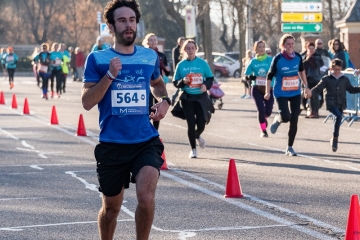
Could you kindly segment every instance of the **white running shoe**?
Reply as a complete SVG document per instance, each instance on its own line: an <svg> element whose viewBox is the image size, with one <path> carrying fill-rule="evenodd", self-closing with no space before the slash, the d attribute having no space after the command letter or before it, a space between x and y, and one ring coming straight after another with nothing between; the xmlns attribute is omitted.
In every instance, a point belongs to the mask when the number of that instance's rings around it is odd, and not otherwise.
<svg viewBox="0 0 360 240"><path fill-rule="evenodd" d="M200 135L198 139L197 137L198 146L199 144L200 148L205 148L206 147L206 143L204 139L203 139Z"/></svg>
<svg viewBox="0 0 360 240"><path fill-rule="evenodd" d="M190 151L189 158L197 158L197 154L196 149L193 149Z"/></svg>
<svg viewBox="0 0 360 240"><path fill-rule="evenodd" d="M252 99L252 96L251 95L247 95L243 98L246 99Z"/></svg>

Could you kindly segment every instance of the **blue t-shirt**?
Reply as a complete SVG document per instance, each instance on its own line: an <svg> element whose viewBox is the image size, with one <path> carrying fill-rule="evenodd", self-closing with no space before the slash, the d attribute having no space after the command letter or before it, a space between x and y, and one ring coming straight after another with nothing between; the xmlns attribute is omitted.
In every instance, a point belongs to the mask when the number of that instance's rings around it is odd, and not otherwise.
<svg viewBox="0 0 360 240"><path fill-rule="evenodd" d="M200 58L196 57L192 60L184 60L179 63L176 68L175 73L175 78L174 76L175 81L177 81L181 80L185 77L189 77L192 78L192 83L189 85L187 85L182 89L189 94L193 94L194 95L198 94L202 94L200 86L206 79L207 78L213 77L213 75L209 66L206 61Z"/></svg>
<svg viewBox="0 0 360 240"><path fill-rule="evenodd" d="M98 104L100 133L99 137L99 141L125 144L131 144L144 142L159 135L157 131L150 122L149 115L149 108L150 80L155 80L160 77L158 56L155 51L135 45L133 54L122 54L111 48L101 51L96 51L89 54L85 63L84 78L84 82L99 82L106 74L109 69L110 60L115 57L119 57L122 63L122 69L113 81L102 99Z"/></svg>
<svg viewBox="0 0 360 240"><path fill-rule="evenodd" d="M270 69L267 75L268 80L275 76L274 89L274 98L283 97L292 97L301 94L301 80L298 73L304 71L304 69L301 55L295 51L295 57L291 59L287 59L280 53L275 56L272 61Z"/></svg>
<svg viewBox="0 0 360 240"><path fill-rule="evenodd" d="M62 53L57 51L54 51L50 53L50 60L51 62L50 67L51 65L51 70L55 69L56 70L61 70L61 66L63 57L63 54Z"/></svg>
<svg viewBox="0 0 360 240"><path fill-rule="evenodd" d="M257 60L256 58L252 58L245 70L245 75L252 75L258 77L260 77L255 80L252 80L252 86L257 86L255 85L262 86L266 86L266 76L269 69L272 61L272 57L268 56L267 57L267 58L262 61ZM274 77L271 83L271 87L273 87L274 83Z"/></svg>
<svg viewBox="0 0 360 240"><path fill-rule="evenodd" d="M5 53L7 54L3 55L3 61L5 65L6 68L9 69L14 69L18 66L16 64L19 58L18 57L15 53L9 53L11 54Z"/></svg>

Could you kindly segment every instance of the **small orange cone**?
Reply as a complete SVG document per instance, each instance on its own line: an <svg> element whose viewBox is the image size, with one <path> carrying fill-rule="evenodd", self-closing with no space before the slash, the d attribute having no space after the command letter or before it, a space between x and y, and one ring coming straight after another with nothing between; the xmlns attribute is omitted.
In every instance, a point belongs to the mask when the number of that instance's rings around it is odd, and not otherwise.
<svg viewBox="0 0 360 240"><path fill-rule="evenodd" d="M78 127L77 131L76 136L87 136L85 127L84 123L83 116L81 113L79 117Z"/></svg>
<svg viewBox="0 0 360 240"><path fill-rule="evenodd" d="M55 106L52 106L52 111L50 124L59 124L58 121L56 110Z"/></svg>
<svg viewBox="0 0 360 240"><path fill-rule="evenodd" d="M28 100L26 97L24 101L23 114L25 115L26 114L30 114L29 105L28 104Z"/></svg>
<svg viewBox="0 0 360 240"><path fill-rule="evenodd" d="M359 200L358 195L352 195L351 197L349 211L347 225L344 240L360 240L360 211Z"/></svg>
<svg viewBox="0 0 360 240"><path fill-rule="evenodd" d="M164 161L163 165L161 166L160 170L168 170L168 168L166 160L165 149L162 153L161 157ZM160 137L160 141L163 143L162 139Z"/></svg>
<svg viewBox="0 0 360 240"><path fill-rule="evenodd" d="M4 94L1 90L0 97L0 104L5 104L5 99Z"/></svg>
<svg viewBox="0 0 360 240"><path fill-rule="evenodd" d="M230 159L228 171L228 175L227 179L226 190L224 197L227 198L240 198L244 197L241 190L240 183L238 176L234 159Z"/></svg>
<svg viewBox="0 0 360 240"><path fill-rule="evenodd" d="M14 93L12 96L12 104L11 108L16 109L18 108L17 103L16 96Z"/></svg>

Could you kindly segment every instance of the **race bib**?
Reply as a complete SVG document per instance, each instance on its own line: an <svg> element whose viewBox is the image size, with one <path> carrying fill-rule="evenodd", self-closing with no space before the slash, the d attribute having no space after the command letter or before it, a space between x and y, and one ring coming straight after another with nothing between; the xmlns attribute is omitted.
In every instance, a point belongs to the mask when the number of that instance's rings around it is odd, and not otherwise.
<svg viewBox="0 0 360 240"><path fill-rule="evenodd" d="M189 82L189 84L188 84L190 88L200 88L203 83L203 78L202 74L194 73L190 73L185 76L188 78Z"/></svg>
<svg viewBox="0 0 360 240"><path fill-rule="evenodd" d="M256 81L256 86L266 86L266 78L265 77L261 77L257 76L256 79L255 83Z"/></svg>
<svg viewBox="0 0 360 240"><path fill-rule="evenodd" d="M39 72L47 73L48 71L48 66L44 65L40 65L39 68Z"/></svg>
<svg viewBox="0 0 360 240"><path fill-rule="evenodd" d="M55 60L55 65L61 65L61 59L57 58Z"/></svg>
<svg viewBox="0 0 360 240"><path fill-rule="evenodd" d="M6 58L6 62L10 62L14 61L14 56L7 56Z"/></svg>
<svg viewBox="0 0 360 240"><path fill-rule="evenodd" d="M146 82L131 82L133 83L125 82L113 82L112 84L111 97L112 115L119 115L123 116L130 115L138 115L147 114L148 110L148 102L146 96L147 93L146 88Z"/></svg>
<svg viewBox="0 0 360 240"><path fill-rule="evenodd" d="M289 77L283 77L282 82L282 90L284 91L288 91L299 90L299 82L300 84L299 77L297 76L291 76Z"/></svg>

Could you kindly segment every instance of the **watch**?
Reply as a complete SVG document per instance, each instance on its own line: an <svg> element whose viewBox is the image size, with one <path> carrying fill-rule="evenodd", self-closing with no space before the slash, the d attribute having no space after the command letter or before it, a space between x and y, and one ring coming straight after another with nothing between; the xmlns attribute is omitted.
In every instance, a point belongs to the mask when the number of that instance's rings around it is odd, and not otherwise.
<svg viewBox="0 0 360 240"><path fill-rule="evenodd" d="M308 88L308 85L304 85L304 88Z"/></svg>
<svg viewBox="0 0 360 240"><path fill-rule="evenodd" d="M162 100L166 100L168 103L170 107L171 105L171 99L170 98L166 96L162 96L161 98Z"/></svg>

